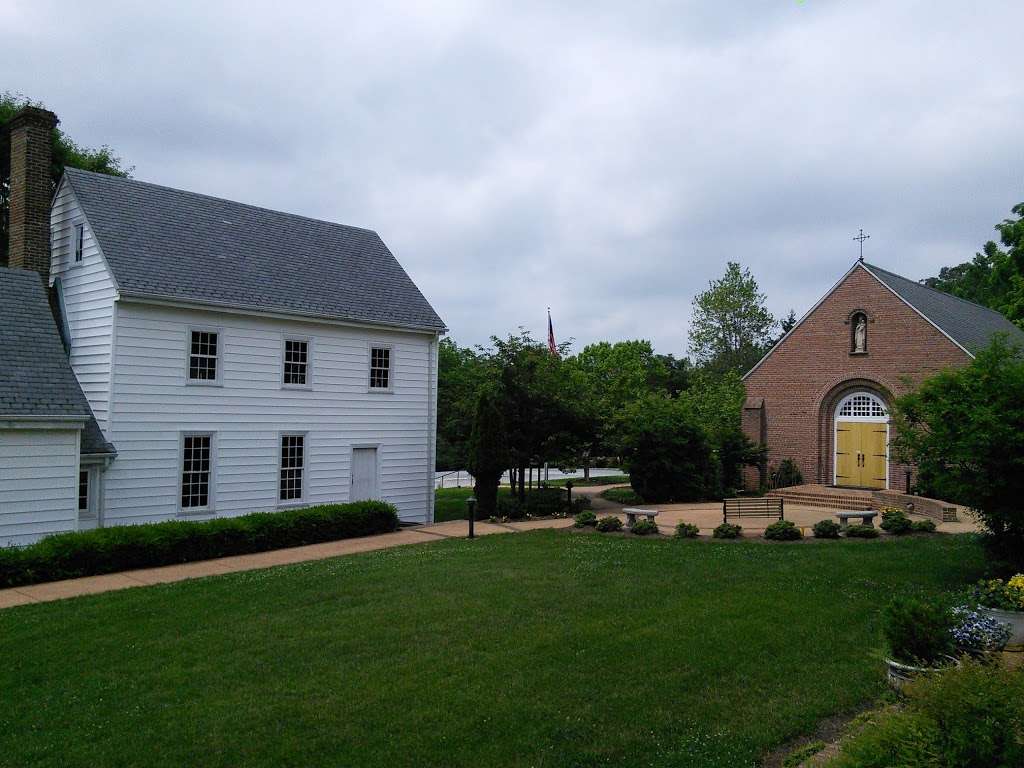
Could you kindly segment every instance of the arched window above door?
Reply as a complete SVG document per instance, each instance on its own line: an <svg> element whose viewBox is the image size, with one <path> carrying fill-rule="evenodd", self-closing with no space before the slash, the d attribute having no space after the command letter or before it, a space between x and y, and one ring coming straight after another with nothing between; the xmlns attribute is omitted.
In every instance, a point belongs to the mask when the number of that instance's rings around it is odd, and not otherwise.
<svg viewBox="0 0 1024 768"><path fill-rule="evenodd" d="M884 418L888 417L888 412L883 402L876 396L867 392L859 392L848 396L842 400L837 410L837 417L865 417Z"/></svg>

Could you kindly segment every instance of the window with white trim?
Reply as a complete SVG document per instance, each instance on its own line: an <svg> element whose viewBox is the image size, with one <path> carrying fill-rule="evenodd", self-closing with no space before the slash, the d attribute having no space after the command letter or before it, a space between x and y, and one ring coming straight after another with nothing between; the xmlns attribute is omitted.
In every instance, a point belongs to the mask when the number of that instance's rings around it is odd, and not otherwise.
<svg viewBox="0 0 1024 768"><path fill-rule="evenodd" d="M89 512L89 470L80 470L79 474L78 491L78 510L81 512Z"/></svg>
<svg viewBox="0 0 1024 768"><path fill-rule="evenodd" d="M369 385L371 389L384 390L389 390L391 386L391 349L388 347L371 347L370 358Z"/></svg>
<svg viewBox="0 0 1024 768"><path fill-rule="evenodd" d="M866 393L862 393L854 395L846 400L842 405L839 412L839 416L864 417L884 417L888 415L884 406L878 398Z"/></svg>
<svg viewBox="0 0 1024 768"><path fill-rule="evenodd" d="M213 447L213 438L211 434L185 434L182 439L181 484L181 509L186 510L198 510L210 507L210 489L212 477Z"/></svg>
<svg viewBox="0 0 1024 768"><path fill-rule="evenodd" d="M298 501L303 498L304 453L304 434L286 434L281 436L281 446L279 488L279 500L283 502Z"/></svg>
<svg viewBox="0 0 1024 768"><path fill-rule="evenodd" d="M284 343L283 374L283 384L287 386L304 387L309 385L309 341L302 339L285 339Z"/></svg>
<svg viewBox="0 0 1024 768"><path fill-rule="evenodd" d="M82 263L84 256L84 223L78 223L73 226L72 236L74 263Z"/></svg>
<svg viewBox="0 0 1024 768"><path fill-rule="evenodd" d="M190 341L188 365L188 380L214 383L219 380L219 332L211 330L193 329L190 333Z"/></svg>

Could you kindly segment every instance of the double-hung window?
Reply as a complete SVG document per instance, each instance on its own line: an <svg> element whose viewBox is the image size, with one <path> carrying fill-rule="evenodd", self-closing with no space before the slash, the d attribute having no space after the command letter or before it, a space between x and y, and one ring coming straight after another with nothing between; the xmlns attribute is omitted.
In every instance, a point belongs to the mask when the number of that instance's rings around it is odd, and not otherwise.
<svg viewBox="0 0 1024 768"><path fill-rule="evenodd" d="M89 470L85 469L79 471L78 494L78 509L80 513L88 513L90 510L90 505Z"/></svg>
<svg viewBox="0 0 1024 768"><path fill-rule="evenodd" d="M387 392L391 390L392 382L392 351L390 347L382 346L371 346L370 351L369 388L373 391Z"/></svg>
<svg viewBox="0 0 1024 768"><path fill-rule="evenodd" d="M221 377L220 362L221 339L218 331L210 329L191 329L189 333L188 378L189 383L198 383L215 384L219 382Z"/></svg>
<svg viewBox="0 0 1024 768"><path fill-rule="evenodd" d="M213 506L212 486L214 453L214 439L212 434L183 434L182 439L180 504L183 512L198 512L211 510Z"/></svg>
<svg viewBox="0 0 1024 768"><path fill-rule="evenodd" d="M75 223L72 228L72 243L74 263L77 264L82 262L84 258L84 241L85 227L84 223Z"/></svg>
<svg viewBox="0 0 1024 768"><path fill-rule="evenodd" d="M302 502L304 491L303 485L304 479L305 455L304 434L283 434L281 438L280 467L279 476L279 501L285 503Z"/></svg>
<svg viewBox="0 0 1024 768"><path fill-rule="evenodd" d="M283 352L283 377L282 382L284 386L289 387L308 388L311 384L310 343L308 339L292 338L285 338Z"/></svg>

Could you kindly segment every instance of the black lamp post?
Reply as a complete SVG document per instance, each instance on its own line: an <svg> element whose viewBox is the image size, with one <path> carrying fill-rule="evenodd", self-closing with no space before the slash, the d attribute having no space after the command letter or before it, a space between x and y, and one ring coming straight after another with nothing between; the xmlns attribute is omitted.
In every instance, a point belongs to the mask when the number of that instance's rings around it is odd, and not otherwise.
<svg viewBox="0 0 1024 768"><path fill-rule="evenodd" d="M570 513L572 509L572 492L573 484L572 480L567 480L565 485L567 493L567 502Z"/></svg>
<svg viewBox="0 0 1024 768"><path fill-rule="evenodd" d="M475 520L475 509L476 501L475 497L471 496L466 501L468 509L468 538L473 539L475 536L474 528Z"/></svg>

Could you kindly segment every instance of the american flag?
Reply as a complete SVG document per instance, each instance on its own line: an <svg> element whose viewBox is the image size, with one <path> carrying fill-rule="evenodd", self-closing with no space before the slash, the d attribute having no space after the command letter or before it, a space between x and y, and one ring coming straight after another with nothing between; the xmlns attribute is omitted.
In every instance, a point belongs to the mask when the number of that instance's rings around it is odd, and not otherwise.
<svg viewBox="0 0 1024 768"><path fill-rule="evenodd" d="M548 347L551 354L555 356L559 355L558 349L556 344L550 310L550 307L548 310Z"/></svg>

